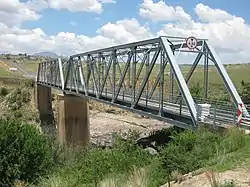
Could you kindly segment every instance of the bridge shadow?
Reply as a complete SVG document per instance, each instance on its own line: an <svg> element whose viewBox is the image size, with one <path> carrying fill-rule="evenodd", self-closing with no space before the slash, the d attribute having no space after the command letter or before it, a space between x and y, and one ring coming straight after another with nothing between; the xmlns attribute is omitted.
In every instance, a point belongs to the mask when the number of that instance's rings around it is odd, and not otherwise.
<svg viewBox="0 0 250 187"><path fill-rule="evenodd" d="M40 126L41 129L43 133L44 133L54 138L56 138L57 133L56 124L55 118L53 113L51 114L39 114Z"/></svg>
<svg viewBox="0 0 250 187"><path fill-rule="evenodd" d="M158 148L159 147L165 146L172 141L172 140L171 136L176 133L180 133L184 131L184 129L175 126L173 127L168 128L160 130L159 130L152 132L151 132L149 136L137 139L136 142L137 145L143 148L151 147L158 151L159 151Z"/></svg>

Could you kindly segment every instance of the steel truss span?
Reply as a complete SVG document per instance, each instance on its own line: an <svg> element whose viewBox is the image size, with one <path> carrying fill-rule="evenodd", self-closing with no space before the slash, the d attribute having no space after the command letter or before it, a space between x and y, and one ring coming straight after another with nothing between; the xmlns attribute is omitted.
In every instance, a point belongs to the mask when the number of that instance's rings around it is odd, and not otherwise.
<svg viewBox="0 0 250 187"><path fill-rule="evenodd" d="M87 52L79 54L73 55L67 61L59 59L40 63L38 68L37 83L46 86L55 88L67 93L117 106L117 107L155 118L183 128L196 129L201 122L200 112L198 107L199 101L193 98L187 85L195 69L203 57L204 59L204 97L207 98L208 88L208 62L211 61L217 69L232 99L232 105L219 108L212 105L210 114L204 123L221 124L233 124L236 120L236 108L242 101L232 82L214 50L206 39L198 39L195 48L190 50L185 38L164 36L158 38L122 45ZM176 53L194 53L197 55L188 74L184 77L177 62ZM243 103L243 111L244 115L248 115L248 113ZM174 82L178 85L178 92L174 88Z"/></svg>

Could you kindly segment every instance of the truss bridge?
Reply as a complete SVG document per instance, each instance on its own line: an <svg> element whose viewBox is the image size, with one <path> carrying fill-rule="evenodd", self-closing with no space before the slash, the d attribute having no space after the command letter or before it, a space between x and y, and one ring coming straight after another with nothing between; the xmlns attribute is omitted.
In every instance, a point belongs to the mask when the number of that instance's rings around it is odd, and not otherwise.
<svg viewBox="0 0 250 187"><path fill-rule="evenodd" d="M68 60L58 59L40 63L37 74L36 84L59 90L64 93L104 103L145 116L151 117L185 129L195 129L201 124L207 124L219 126L227 126L239 124L241 117L247 119L249 114L225 68L219 58L214 49L206 39L187 38L179 37L162 36L157 38L121 45L100 49L73 55ZM230 100L226 102L215 101L209 97L210 91L209 74L210 68L216 69L218 74L222 81ZM201 85L202 89L202 96L198 97L192 93L196 91L190 89L190 81L198 67L203 81ZM192 58L189 68L184 72L179 61L180 54L184 54L183 58L188 60Z"/></svg>

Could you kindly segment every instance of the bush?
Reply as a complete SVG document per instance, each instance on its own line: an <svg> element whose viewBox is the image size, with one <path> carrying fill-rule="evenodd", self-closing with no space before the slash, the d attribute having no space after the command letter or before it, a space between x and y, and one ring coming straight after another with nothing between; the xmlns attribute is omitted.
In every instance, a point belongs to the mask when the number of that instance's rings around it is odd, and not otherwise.
<svg viewBox="0 0 250 187"><path fill-rule="evenodd" d="M39 177L45 174L49 171L51 167L53 162L52 157L53 152L50 144L46 136L40 133L36 127L29 125L23 125L19 122L15 121L7 121L0 119L0 177L0 186L12 186L15 181L18 180L25 182L33 183L37 182L38 178Z"/></svg>
<svg viewBox="0 0 250 187"><path fill-rule="evenodd" d="M241 148L245 145L245 136L240 130L236 129L230 129L226 134L222 135L218 133L212 132L206 129L201 129L196 132L186 131L182 133L173 135L173 140L169 143L167 147L163 149L161 153L162 157L162 162L169 175L174 171L178 170L180 173L184 174L198 169L205 166L210 163L210 159L212 160L216 155L218 150L225 150L226 153L230 153L237 150Z"/></svg>
<svg viewBox="0 0 250 187"><path fill-rule="evenodd" d="M100 183L104 179L115 177L122 175L126 175L132 171L135 167L140 168L145 166L149 164L152 157L151 155L142 149L135 145L131 139L127 141L117 138L115 145L112 149L107 148L103 149L99 148L90 148L87 150L81 150L65 151L59 158L60 163L58 168L56 172L51 175L48 179L43 179L40 185L43 186L53 186L52 183L58 186L84 186L94 186Z"/></svg>
<svg viewBox="0 0 250 187"><path fill-rule="evenodd" d="M243 102L248 103L250 102L250 83L244 83L244 81L242 81L241 84L242 87L241 88L240 94L242 98Z"/></svg>
<svg viewBox="0 0 250 187"><path fill-rule="evenodd" d="M195 98L202 98L203 90L202 85L201 87L200 82L195 83L197 84L192 84L190 88L190 91L191 95Z"/></svg>
<svg viewBox="0 0 250 187"><path fill-rule="evenodd" d="M8 107L9 107L13 110L17 110L21 108L23 106L31 101L31 94L29 90L24 88L18 88L14 89L8 96L7 99L7 103Z"/></svg>
<svg viewBox="0 0 250 187"><path fill-rule="evenodd" d="M0 95L1 97L5 97L7 94L8 96L9 90L5 87L1 87L0 90Z"/></svg>

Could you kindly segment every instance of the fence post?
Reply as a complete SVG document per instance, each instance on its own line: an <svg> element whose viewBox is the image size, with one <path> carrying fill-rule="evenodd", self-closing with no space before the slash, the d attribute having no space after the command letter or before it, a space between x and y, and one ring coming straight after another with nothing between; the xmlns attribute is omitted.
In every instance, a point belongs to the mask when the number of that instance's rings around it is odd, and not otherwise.
<svg viewBox="0 0 250 187"><path fill-rule="evenodd" d="M181 115L182 109L182 98L180 101L180 110L179 113L180 111L179 115Z"/></svg>

